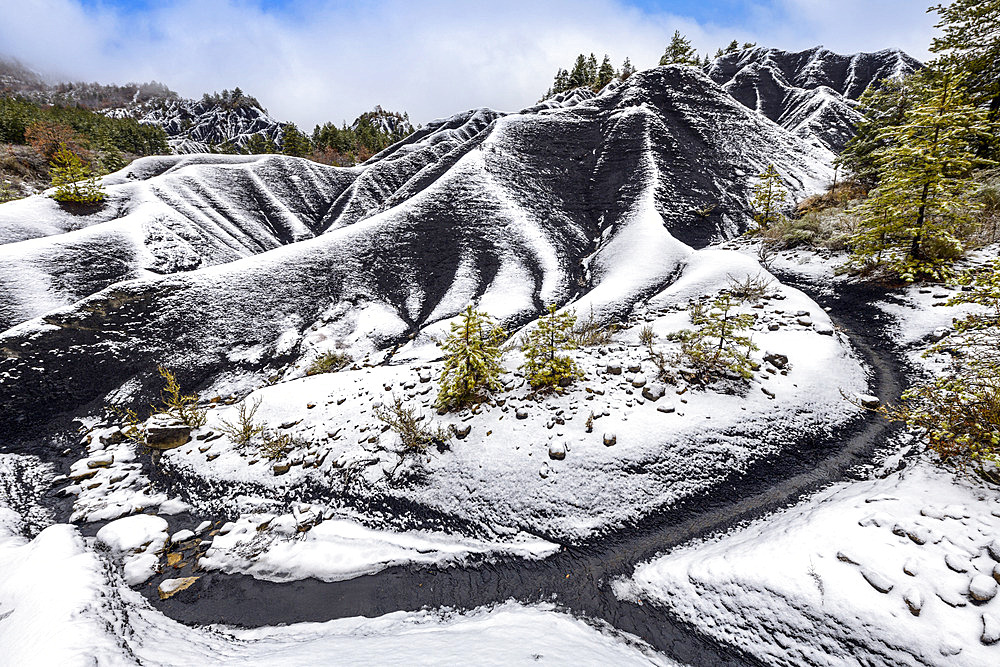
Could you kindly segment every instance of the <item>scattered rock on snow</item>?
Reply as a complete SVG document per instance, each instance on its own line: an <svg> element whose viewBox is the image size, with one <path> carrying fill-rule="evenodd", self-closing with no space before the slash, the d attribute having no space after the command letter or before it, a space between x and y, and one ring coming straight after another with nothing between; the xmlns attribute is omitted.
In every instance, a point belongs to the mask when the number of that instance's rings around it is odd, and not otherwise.
<svg viewBox="0 0 1000 667"><path fill-rule="evenodd" d="M994 539L987 547L987 551L991 558L992 558L1000 563L1000 539Z"/></svg>
<svg viewBox="0 0 1000 667"><path fill-rule="evenodd" d="M566 448L564 443L557 441L549 443L548 453L549 457L554 460L563 460L566 456Z"/></svg>
<svg viewBox="0 0 1000 667"><path fill-rule="evenodd" d="M177 593L188 588L196 582L201 577L197 576L184 577L173 579L167 579L161 582L158 588L158 593L161 600L165 600L171 597Z"/></svg>
<svg viewBox="0 0 1000 667"><path fill-rule="evenodd" d="M985 612L982 616L983 630L981 637L981 642L986 645L991 645L1000 641L1000 619L993 615Z"/></svg>
<svg viewBox="0 0 1000 667"><path fill-rule="evenodd" d="M969 583L969 594L975 601L986 602L994 598L997 594L998 584L992 577L982 574L976 574Z"/></svg>
<svg viewBox="0 0 1000 667"><path fill-rule="evenodd" d="M788 358L786 355L769 351L765 353L764 360L769 363L778 368L784 368L788 363Z"/></svg>
<svg viewBox="0 0 1000 667"><path fill-rule="evenodd" d="M919 616L923 605L923 597L919 589L915 587L908 589L904 596L904 600L912 615Z"/></svg>
<svg viewBox="0 0 1000 667"><path fill-rule="evenodd" d="M620 363L609 363L607 367L607 372L612 375L622 375L622 367Z"/></svg>
<svg viewBox="0 0 1000 667"><path fill-rule="evenodd" d="M670 404L665 404L657 407L657 411L665 414L674 413L676 408Z"/></svg>
<svg viewBox="0 0 1000 667"><path fill-rule="evenodd" d="M145 423L144 428L146 434L145 441L146 445L152 449L165 450L176 448L184 444L190 440L191 428L182 421L169 414L162 413L151 416Z"/></svg>
<svg viewBox="0 0 1000 667"><path fill-rule="evenodd" d="M957 554L951 553L945 556L945 562L948 568L957 573L964 573L968 571L968 565L967 560Z"/></svg>
<svg viewBox="0 0 1000 667"><path fill-rule="evenodd" d="M666 388L663 384L655 382L643 387L642 396L647 400L656 401L665 396Z"/></svg>
<svg viewBox="0 0 1000 667"><path fill-rule="evenodd" d="M463 439L468 436L472 428L471 424L466 424L462 426L453 426L452 428L455 435L458 439Z"/></svg>
<svg viewBox="0 0 1000 667"><path fill-rule="evenodd" d="M616 434L612 433L604 433L603 439L604 445L609 447L615 445L617 441Z"/></svg>
<svg viewBox="0 0 1000 667"><path fill-rule="evenodd" d="M172 544L177 544L189 540L194 537L194 532L188 529L184 529L174 533L171 537L170 540Z"/></svg>
<svg viewBox="0 0 1000 667"><path fill-rule="evenodd" d="M870 395L858 394L858 399L862 406L866 408L872 409L877 408L881 404L881 400L876 396Z"/></svg>
<svg viewBox="0 0 1000 667"><path fill-rule="evenodd" d="M866 568L862 568L861 573L865 580L874 588L881 593L885 594L889 592L893 589L894 585L890 580L877 572Z"/></svg>

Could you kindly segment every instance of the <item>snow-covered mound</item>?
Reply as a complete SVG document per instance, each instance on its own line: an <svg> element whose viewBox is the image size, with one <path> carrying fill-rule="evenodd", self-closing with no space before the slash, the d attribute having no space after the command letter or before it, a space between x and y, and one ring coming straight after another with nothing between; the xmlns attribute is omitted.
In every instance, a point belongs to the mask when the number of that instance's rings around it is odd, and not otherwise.
<svg viewBox="0 0 1000 667"><path fill-rule="evenodd" d="M129 279L186 271L221 264L313 237L323 231L333 198L353 182L356 172L280 156L239 156L203 155L195 157L172 156L140 158L124 170L103 178L109 198L100 211L87 215L63 207L47 196L39 195L0 206L0 330L60 307L67 306L110 285Z"/></svg>
<svg viewBox="0 0 1000 667"><path fill-rule="evenodd" d="M921 63L895 48L877 52L840 55L818 46L796 53L770 48L756 47L719 57L706 68L708 75L736 99L749 108L754 109L810 143L839 152L854 133L854 127L860 119L855 102L864 92L884 79L900 78L919 68Z"/></svg>
<svg viewBox="0 0 1000 667"><path fill-rule="evenodd" d="M475 301L511 326L532 321L543 305L580 297L601 321L628 313L636 302L668 287L689 249L741 232L747 226L752 176L773 162L793 193L809 192L832 176L825 154L738 103L693 67L662 67L634 75L626 83L573 106L502 116L481 110L439 123L387 151L356 174L289 158L269 157L206 168L191 161L143 162L142 184L109 185L110 205L100 212L74 219L84 229L4 247L17 269L3 278L16 321L40 299L49 306L81 300L0 335L0 398L5 404L0 427L24 426L85 404L123 386L137 402L148 390L158 362L175 369L188 387L227 378L235 386L250 387L291 360L343 339L357 343L361 352L400 344ZM43 199L2 206L3 227L23 236L34 220L59 219ZM223 227L230 256L268 251L225 264L200 259L197 236L207 227ZM256 227L262 240L233 244L234 227ZM152 279L138 269L179 270L203 261L207 267ZM194 242L156 219L179 220L178 210L189 214L180 221ZM77 252L74 238L86 243L107 233L113 241L93 240L93 252ZM137 214L142 201L156 197L153 215ZM47 235L72 223L68 216L48 226ZM168 246L157 265L154 248ZM108 211L138 211L125 219ZM73 252L49 251L66 242Z"/></svg>
<svg viewBox="0 0 1000 667"><path fill-rule="evenodd" d="M657 603L768 664L791 665L893 664L900 665L957 664L996 665L1000 627L1000 600L996 578L1000 578L1000 505L991 490L955 482L951 473L920 465L882 480L840 485L817 495L804 504L716 541L684 548L637 568L633 580L617 584L621 597Z"/></svg>

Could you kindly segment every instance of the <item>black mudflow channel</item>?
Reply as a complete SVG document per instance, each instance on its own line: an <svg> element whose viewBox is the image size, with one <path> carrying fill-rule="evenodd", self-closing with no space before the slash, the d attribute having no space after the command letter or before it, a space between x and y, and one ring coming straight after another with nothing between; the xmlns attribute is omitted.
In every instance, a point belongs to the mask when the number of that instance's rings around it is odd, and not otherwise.
<svg viewBox="0 0 1000 667"><path fill-rule="evenodd" d="M804 494L846 477L870 460L875 449L884 444L892 428L876 416L866 415L837 430L801 441L778 456L755 464L747 474L724 481L703 494L608 535L564 548L541 562L507 557L445 567L396 567L346 581L327 583L313 579L281 584L256 580L249 576L207 573L185 594L160 602L152 585L142 588L149 600L171 618L190 624L222 623L246 627L322 621L353 616L373 617L396 611L445 606L458 609L470 609L514 599L524 602L549 601L584 618L600 619L641 638L676 661L694 665L733 665L758 664L755 658L718 643L654 605L618 600L609 585L616 577L632 575L635 565L688 540L724 529L793 503ZM822 307L831 307L829 314L871 369L870 391L886 401L896 401L904 388L901 357L884 334L881 311L872 304L886 296L884 288L865 285L838 285L834 295L810 295ZM791 276L779 276L785 282L814 293Z"/></svg>

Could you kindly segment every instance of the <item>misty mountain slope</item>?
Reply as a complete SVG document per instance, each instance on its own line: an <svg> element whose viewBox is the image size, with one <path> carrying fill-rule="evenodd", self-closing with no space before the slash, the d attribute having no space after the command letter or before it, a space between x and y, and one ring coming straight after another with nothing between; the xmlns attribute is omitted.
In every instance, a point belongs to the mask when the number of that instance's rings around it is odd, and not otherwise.
<svg viewBox="0 0 1000 667"><path fill-rule="evenodd" d="M73 214L48 197L37 196L0 206L0 295L0 328L5 329L59 306L68 305L116 282L154 274L173 273L228 262L319 234L333 197L352 182L357 172L281 156L240 157L202 156L195 158L161 157L140 159L126 169L105 178L109 199L102 209L90 215Z"/></svg>
<svg viewBox="0 0 1000 667"><path fill-rule="evenodd" d="M327 233L236 261L162 277L118 283L75 304L13 328L0 337L0 398L8 408L0 418L3 429L42 422L61 411L79 408L115 390L115 399L138 401L152 389L158 362L175 369L186 386L211 385L219 390L251 386L289 362L342 343L359 354L401 343L428 326L438 327L473 300L514 327L531 321L546 303L565 303L577 296L601 318L627 311L636 300L664 289L678 274L689 250L746 229L751 176L773 162L794 192L805 193L831 176L825 155L738 103L694 68L664 67L636 75L625 85L568 108L498 117L481 131L449 128L450 139L432 130L364 169L372 177L383 171L399 182L439 168L422 158L398 172L393 163L442 146L444 173L391 208L356 222L319 221ZM221 224L218 197L263 228L258 201L229 183L226 167L211 172L218 182L197 181L202 191L183 180L184 168L157 178L178 180L173 189L205 207L203 225ZM247 172L247 167L231 166L229 172ZM261 182L277 177L264 171Z"/></svg>
<svg viewBox="0 0 1000 667"><path fill-rule="evenodd" d="M884 79L904 76L922 66L918 61L896 49L850 55L840 55L818 47L795 53L761 47L757 47L718 57L706 70L708 75L745 106L758 111L785 128L813 144L839 152L853 133L853 129L860 118L854 103L865 91Z"/></svg>

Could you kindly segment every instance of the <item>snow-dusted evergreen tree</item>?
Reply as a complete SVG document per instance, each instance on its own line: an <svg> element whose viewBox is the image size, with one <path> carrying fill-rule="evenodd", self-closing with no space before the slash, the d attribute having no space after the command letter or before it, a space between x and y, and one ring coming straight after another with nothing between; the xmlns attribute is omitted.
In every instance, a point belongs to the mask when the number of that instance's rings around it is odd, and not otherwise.
<svg viewBox="0 0 1000 667"><path fill-rule="evenodd" d="M695 371L700 382L709 382L721 376L731 375L748 379L752 377L753 363L749 354L757 348L746 331L754 324L754 315L736 312L739 301L728 294L721 294L707 307L698 302L691 309L691 320L695 328L681 330L669 336L681 343L681 360Z"/></svg>
<svg viewBox="0 0 1000 667"><path fill-rule="evenodd" d="M451 324L451 333L441 345L445 353L445 364L440 378L437 405L446 409L459 407L481 399L489 392L499 389L499 377L503 370L500 364L502 354L500 347L505 335L503 331L485 312L475 311L470 304L461 315L459 321Z"/></svg>
<svg viewBox="0 0 1000 667"><path fill-rule="evenodd" d="M932 381L920 383L903 394L903 405L882 407L879 411L888 419L904 422L944 460L960 466L971 465L983 473L992 474L996 482L997 468L990 468L989 463L1000 465L1000 260L962 275L957 282L964 288L948 301L948 305L972 303L985 307L985 311L976 311L962 319L954 321L954 331L932 349L936 353L947 353L950 365Z"/></svg>
<svg viewBox="0 0 1000 667"><path fill-rule="evenodd" d="M595 91L598 91L602 89L616 77L615 71L609 57L606 54L597 73L597 78L594 87Z"/></svg>
<svg viewBox="0 0 1000 667"><path fill-rule="evenodd" d="M312 147L310 140L292 123L288 123L282 126L282 148L281 152L286 155L297 157L305 157L310 154Z"/></svg>
<svg viewBox="0 0 1000 667"><path fill-rule="evenodd" d="M949 4L932 7L942 19L936 26L944 32L933 40L931 51L940 54L942 64L961 70L966 74L965 86L972 104L987 108L989 121L1000 121L1000 0L953 0Z"/></svg>
<svg viewBox="0 0 1000 667"><path fill-rule="evenodd" d="M879 171L876 159L876 150L887 147L892 135L885 132L887 128L901 125L907 112L913 107L915 92L921 79L934 75L929 71L918 71L902 79L885 79L880 84L865 91L859 99L858 109L863 115L863 119L858 125L854 134L834 163L844 168L852 178L868 188L877 185Z"/></svg>
<svg viewBox="0 0 1000 667"><path fill-rule="evenodd" d="M915 85L915 104L905 114L901 124L884 128L878 136L882 146L873 151L879 177L878 184L863 204L859 230L851 239L854 266L862 267L874 265L884 267L908 282L925 276L940 279L947 276L951 262L963 253L962 229L970 224L977 208L970 198L970 173L983 162L976 155L978 145L989 136L989 126L984 113L972 105L964 93L963 75L948 68L931 76L921 77Z"/></svg>
<svg viewBox="0 0 1000 667"><path fill-rule="evenodd" d="M675 31L670 43L661 57L659 61L660 66L676 64L684 65L699 66L700 64L699 58L695 50L691 45L690 40L683 36L679 31Z"/></svg>
<svg viewBox="0 0 1000 667"><path fill-rule="evenodd" d="M537 325L522 339L522 350L525 356L525 361L522 367L532 389L552 389L568 383L580 376L580 372L574 360L562 352L577 348L572 333L577 318L572 310L557 314L556 304L550 304L547 310L547 314L538 319Z"/></svg>
<svg viewBox="0 0 1000 667"><path fill-rule="evenodd" d="M787 193L783 186L781 178L773 164L769 164L763 173L758 174L758 182L753 186L751 205L754 211L754 219L758 226L758 231L766 230L784 221L785 217L783 210L787 203Z"/></svg>
<svg viewBox="0 0 1000 667"><path fill-rule="evenodd" d="M626 57L619 75L620 80L624 81L636 72L636 68L632 65L630 59Z"/></svg>
<svg viewBox="0 0 1000 667"><path fill-rule="evenodd" d="M96 204L102 202L106 197L100 183L87 164L64 144L60 144L50 163L51 180L56 192L51 196L58 201L68 203Z"/></svg>

